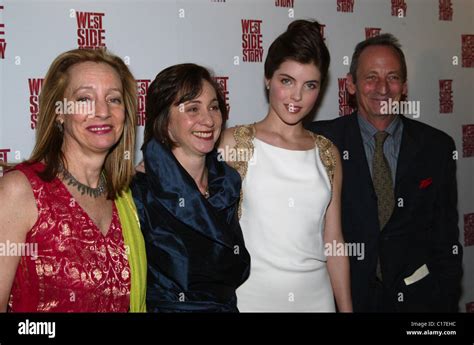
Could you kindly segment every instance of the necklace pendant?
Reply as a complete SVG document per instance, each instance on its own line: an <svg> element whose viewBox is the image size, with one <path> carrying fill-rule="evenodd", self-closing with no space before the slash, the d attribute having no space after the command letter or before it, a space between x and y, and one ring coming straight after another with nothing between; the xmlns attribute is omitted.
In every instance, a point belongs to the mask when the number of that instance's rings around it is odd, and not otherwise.
<svg viewBox="0 0 474 345"><path fill-rule="evenodd" d="M97 198L103 194L106 190L106 181L105 177L103 173L101 173L98 186L95 188L90 187L81 183L67 170L61 164L59 170L65 180L69 186L75 187L82 195L86 194L92 197Z"/></svg>

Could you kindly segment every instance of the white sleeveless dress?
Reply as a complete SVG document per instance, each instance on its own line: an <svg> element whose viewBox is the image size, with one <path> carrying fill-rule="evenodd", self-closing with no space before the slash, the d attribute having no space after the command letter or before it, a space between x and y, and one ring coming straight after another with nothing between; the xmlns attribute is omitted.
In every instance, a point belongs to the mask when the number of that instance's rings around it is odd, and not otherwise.
<svg viewBox="0 0 474 345"><path fill-rule="evenodd" d="M335 312L335 306L333 294L327 269L323 238L325 213L331 197L331 184L325 168L320 158L318 148L303 151L289 150L273 146L253 137L254 152L252 160L248 164L247 172L242 185L243 194L240 224L242 228L246 247L251 255L251 271L248 280L237 289L238 309L242 312Z"/></svg>

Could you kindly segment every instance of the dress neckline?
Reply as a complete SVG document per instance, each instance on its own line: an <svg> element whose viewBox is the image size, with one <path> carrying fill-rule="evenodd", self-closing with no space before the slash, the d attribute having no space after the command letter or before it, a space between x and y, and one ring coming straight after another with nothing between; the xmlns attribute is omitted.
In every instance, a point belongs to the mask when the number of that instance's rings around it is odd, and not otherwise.
<svg viewBox="0 0 474 345"><path fill-rule="evenodd" d="M317 147L316 142L314 147L310 149L304 150L298 150L288 149L276 146L268 143L260 139L255 136L254 139L265 145L273 148L276 149L289 152L300 153L306 153L314 151Z"/></svg>
<svg viewBox="0 0 474 345"><path fill-rule="evenodd" d="M59 185L63 190L69 198L75 200L74 204L82 214L84 214L87 220L92 224L95 229L104 239L110 236L114 223L116 222L117 216L116 212L117 212L114 200L112 200L112 216L111 221L109 225L105 234L102 232L100 228L94 221L86 211L74 197L67 187L65 183L57 176L52 181L57 181ZM45 164L42 162L36 162L43 170L45 168Z"/></svg>
<svg viewBox="0 0 474 345"><path fill-rule="evenodd" d="M55 178L59 181L60 185L72 200L73 198L75 202L75 205L81 213L83 213L88 221L93 225L95 229L104 239L108 237L111 233L112 227L116 220L116 210L115 203L112 199L112 217L106 233L104 234L99 227L86 211L74 197L62 180L58 177Z"/></svg>

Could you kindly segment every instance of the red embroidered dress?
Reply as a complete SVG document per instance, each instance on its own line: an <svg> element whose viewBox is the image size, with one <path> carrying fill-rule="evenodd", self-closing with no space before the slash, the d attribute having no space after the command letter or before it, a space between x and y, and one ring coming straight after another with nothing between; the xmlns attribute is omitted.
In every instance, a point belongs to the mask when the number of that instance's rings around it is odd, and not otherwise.
<svg viewBox="0 0 474 345"><path fill-rule="evenodd" d="M15 312L128 312L130 303L130 269L117 210L114 203L111 224L105 237L82 208L76 203L64 184L57 178L48 183L40 179L35 172L44 168L44 164L38 163L32 165L20 164L15 169L25 174L32 187L38 211L38 220L27 234L26 243L29 247L30 256L22 256L16 274L12 288L9 304L10 311Z"/></svg>

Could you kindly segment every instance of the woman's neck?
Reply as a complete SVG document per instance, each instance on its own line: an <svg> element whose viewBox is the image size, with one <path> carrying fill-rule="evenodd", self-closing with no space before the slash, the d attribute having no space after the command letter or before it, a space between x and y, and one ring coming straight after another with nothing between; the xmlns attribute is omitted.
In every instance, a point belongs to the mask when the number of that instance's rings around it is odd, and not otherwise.
<svg viewBox="0 0 474 345"><path fill-rule="evenodd" d="M266 117L261 121L256 124L262 128L265 128L266 131L274 133L283 138L293 138L300 137L304 135L306 131L303 125L302 120L295 124L288 124L284 122L270 109L270 110Z"/></svg>
<svg viewBox="0 0 474 345"><path fill-rule="evenodd" d="M99 184L100 176L105 162L106 154L91 155L87 155L82 152L74 152L73 154L68 150L64 150L63 152L65 160L65 167L74 178L83 184L88 186L92 188L96 188Z"/></svg>
<svg viewBox="0 0 474 345"><path fill-rule="evenodd" d="M206 156L194 156L188 155L180 150L175 150L171 149L176 158L183 167L194 180L199 188L201 189L201 192L205 192L207 187L207 177L206 160Z"/></svg>

